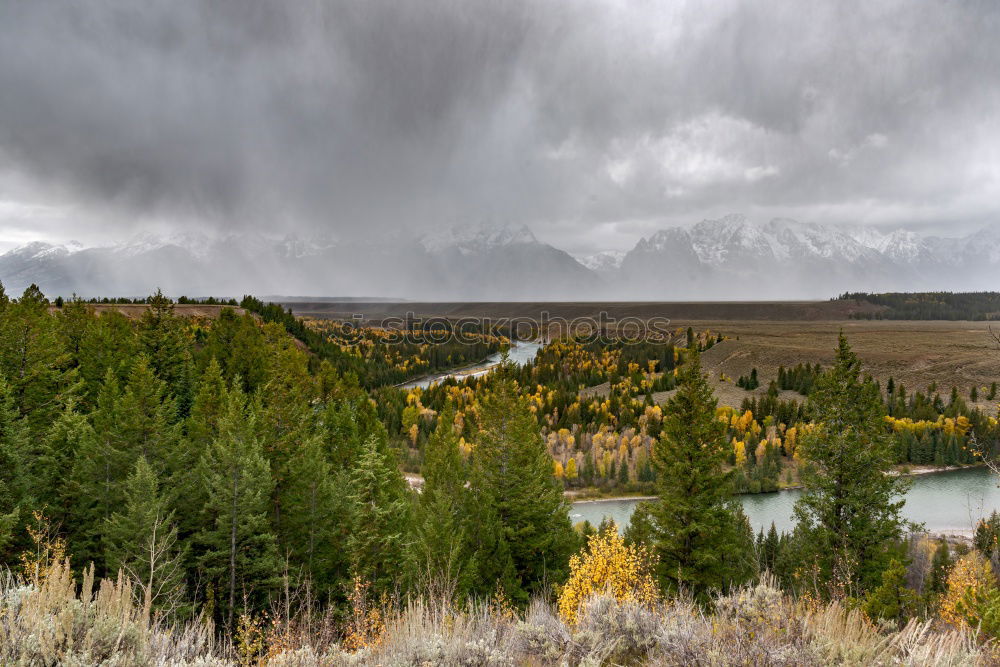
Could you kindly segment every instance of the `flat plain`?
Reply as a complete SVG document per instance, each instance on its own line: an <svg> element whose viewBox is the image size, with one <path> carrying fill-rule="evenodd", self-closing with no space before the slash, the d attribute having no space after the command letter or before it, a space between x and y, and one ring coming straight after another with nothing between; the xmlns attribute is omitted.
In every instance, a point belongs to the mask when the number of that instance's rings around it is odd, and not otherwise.
<svg viewBox="0 0 1000 667"><path fill-rule="evenodd" d="M407 302L286 302L297 315L340 319L360 315L376 326L387 318L403 317L408 313L454 319L473 317L539 320L544 312L551 318L597 318L603 312L614 318L669 319L671 329L722 334L727 339L704 353L703 362L721 403L737 407L746 396L763 393L769 381L777 378L778 366L792 367L800 363L828 363L833 357L838 335L842 330L863 362L865 371L885 384L890 376L910 390L925 390L934 382L944 396L955 386L967 400L972 386L980 388L980 406L992 412L997 407L986 400L983 388L1000 379L1000 352L991 338L988 322L962 321L908 321L851 319L852 315L880 312L877 306L851 301L783 302L474 302L461 303ZM754 393L735 387L735 380L756 367L762 386ZM784 392L787 398L800 397L792 392ZM558 326L551 327L550 336L558 332Z"/></svg>

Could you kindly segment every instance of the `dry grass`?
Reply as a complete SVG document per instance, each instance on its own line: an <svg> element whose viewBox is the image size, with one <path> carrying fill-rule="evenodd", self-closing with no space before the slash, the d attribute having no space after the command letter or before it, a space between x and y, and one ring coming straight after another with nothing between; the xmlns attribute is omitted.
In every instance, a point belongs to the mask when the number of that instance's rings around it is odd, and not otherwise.
<svg viewBox="0 0 1000 667"><path fill-rule="evenodd" d="M863 363L865 370L884 384L890 376L903 383L908 391L925 390L934 381L944 396L955 385L967 401L971 387L983 388L1000 378L1000 354L991 347L987 322L958 322L864 321L852 320L823 322L703 321L690 323L697 330L719 331L730 339L704 353L702 360L713 381L720 402L738 407L743 398L751 394L735 386L735 379L757 367L762 386L755 393L763 394L770 380L776 379L779 366L792 367L800 363L830 363L833 357L838 333L842 330ZM980 407L993 411L997 407L982 399ZM734 382L719 382L720 372L731 378ZM785 398L802 398L791 392L785 392Z"/></svg>
<svg viewBox="0 0 1000 667"><path fill-rule="evenodd" d="M350 652L302 634L293 641L263 629L260 650L252 653L213 639L213 628L198 622L174 627L145 620L127 581L104 581L95 592L89 575L78 587L65 565L59 565L38 584L27 584L8 574L0 579L0 665L272 665L286 667L372 665L388 666L449 665L720 665L878 665L949 666L989 664L968 632L936 628L929 622L913 621L900 630L876 626L857 611L847 611L838 604L810 604L787 597L767 582L718 599L715 614L707 615L686 599L647 606L598 594L585 603L575 626L566 626L551 606L537 600L522 618L485 605L459 611L448 605L416 601L389 616L385 630L366 647Z"/></svg>

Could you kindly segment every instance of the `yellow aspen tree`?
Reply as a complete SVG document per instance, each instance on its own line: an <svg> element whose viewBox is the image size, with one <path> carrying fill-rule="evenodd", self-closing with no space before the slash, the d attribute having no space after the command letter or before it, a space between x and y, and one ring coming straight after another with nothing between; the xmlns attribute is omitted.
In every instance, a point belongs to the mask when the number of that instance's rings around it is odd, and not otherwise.
<svg viewBox="0 0 1000 667"><path fill-rule="evenodd" d="M570 625L577 623L580 610L589 597L599 594L608 594L620 602L635 602L646 605L655 604L659 597L656 583L652 572L651 559L643 547L626 544L614 524L607 530L589 538L588 548L570 558L570 578L560 592L558 603L559 614Z"/></svg>
<svg viewBox="0 0 1000 667"><path fill-rule="evenodd" d="M745 444L743 441L739 441L734 438L733 443L735 458L735 462L737 466L741 466L745 465L747 460L746 453Z"/></svg>
<svg viewBox="0 0 1000 667"><path fill-rule="evenodd" d="M989 561L983 558L979 551L973 551L958 559L947 579L947 588L939 608L939 616L943 621L957 627L969 622L967 611L968 600L980 598L996 587L996 580Z"/></svg>

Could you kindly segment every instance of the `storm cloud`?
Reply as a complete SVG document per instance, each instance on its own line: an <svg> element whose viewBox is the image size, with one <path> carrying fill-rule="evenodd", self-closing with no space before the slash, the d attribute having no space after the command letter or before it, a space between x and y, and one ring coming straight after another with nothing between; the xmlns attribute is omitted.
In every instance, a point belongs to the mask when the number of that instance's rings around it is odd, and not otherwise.
<svg viewBox="0 0 1000 667"><path fill-rule="evenodd" d="M639 234L732 211L823 222L926 226L940 232L995 222L1000 202L1000 5L992 2L662 2L515 0L500 2L339 0L2 0L0 12L0 236L23 237L34 227L45 236L114 238L155 226L349 236L413 232L484 220L529 224L540 238L574 251L631 247Z"/></svg>

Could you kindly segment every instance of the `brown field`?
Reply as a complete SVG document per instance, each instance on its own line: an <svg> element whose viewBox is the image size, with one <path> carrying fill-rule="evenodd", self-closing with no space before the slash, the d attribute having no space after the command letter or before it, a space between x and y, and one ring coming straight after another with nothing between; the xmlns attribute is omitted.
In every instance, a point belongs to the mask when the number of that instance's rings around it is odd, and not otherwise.
<svg viewBox="0 0 1000 667"><path fill-rule="evenodd" d="M357 314L362 314L367 319L375 320L392 317L404 317L408 312L420 316L437 316L455 319L463 317L514 318L540 319L543 313L565 319L596 317L603 312L617 319L628 317L647 319L655 317L676 320L767 320L773 321L798 320L845 320L855 313L879 312L883 307L852 301L782 301L760 302L324 302L288 301L281 304L292 309L297 315L336 319L348 319Z"/></svg>
<svg viewBox="0 0 1000 667"><path fill-rule="evenodd" d="M848 320L799 322L734 321L689 322L696 329L723 333L729 339L703 354L704 367L710 372L721 403L737 406L749 393L735 386L735 380L756 367L763 386L756 391L763 394L769 381L776 378L779 364L788 368L802 362L828 364L833 357L839 331L843 331L863 363L865 371L885 383L891 375L909 390L924 389L934 381L943 395L955 385L966 400L973 385L981 388L1000 380L1000 354L989 335L987 323L962 321L870 321ZM731 382L719 382L720 372L731 378ZM993 410L996 406L980 400L981 407ZM787 397L799 397L791 392L786 392Z"/></svg>
<svg viewBox="0 0 1000 667"><path fill-rule="evenodd" d="M671 327L724 334L728 339L704 354L703 363L710 375L721 403L737 407L750 393L735 386L736 379L756 366L762 386L756 393L764 393L769 380L776 379L778 366L792 367L799 363L830 363L836 346L838 332L843 331L863 361L865 370L884 384L890 376L910 390L924 390L934 381L943 395L955 385L966 399L972 386L984 387L1000 379L1000 351L991 343L987 323L963 321L889 321L848 319L851 313L879 310L875 306L848 301L819 302L577 303L387 303L287 303L298 315L335 318L361 313L375 323L386 317L401 317L409 311L418 315L447 317L538 318L543 311L561 318L595 317L602 311L616 318L669 318ZM981 407L995 411L996 406L980 400ZM802 398L794 392L784 392L784 398ZM730 380L719 381L721 372ZM601 388L592 388L592 393L601 393Z"/></svg>

